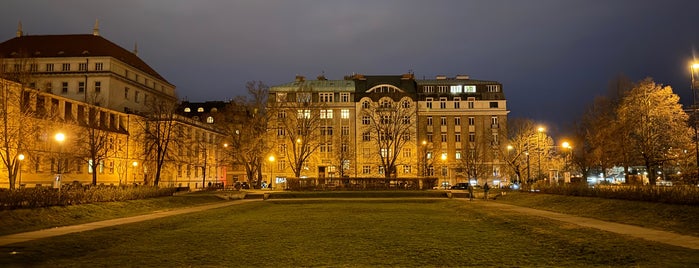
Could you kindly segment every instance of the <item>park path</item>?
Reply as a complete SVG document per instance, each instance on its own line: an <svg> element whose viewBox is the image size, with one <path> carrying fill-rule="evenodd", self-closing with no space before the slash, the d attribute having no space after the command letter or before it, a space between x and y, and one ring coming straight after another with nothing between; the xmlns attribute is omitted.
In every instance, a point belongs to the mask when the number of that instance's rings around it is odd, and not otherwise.
<svg viewBox="0 0 699 268"><path fill-rule="evenodd" d="M255 201L246 199L198 206L176 209L129 217L101 221L75 225L65 226L15 234L0 236L0 246L23 242L73 233L92 230L107 227L138 222L171 216L207 210L245 203Z"/></svg>
<svg viewBox="0 0 699 268"><path fill-rule="evenodd" d="M475 204L490 208L506 211L510 211L520 213L546 218L582 226L620 234L666 244L692 249L699 250L699 237L679 234L672 232L646 228L633 225L617 223L589 218L570 215L542 210L501 203L490 201L476 200Z"/></svg>

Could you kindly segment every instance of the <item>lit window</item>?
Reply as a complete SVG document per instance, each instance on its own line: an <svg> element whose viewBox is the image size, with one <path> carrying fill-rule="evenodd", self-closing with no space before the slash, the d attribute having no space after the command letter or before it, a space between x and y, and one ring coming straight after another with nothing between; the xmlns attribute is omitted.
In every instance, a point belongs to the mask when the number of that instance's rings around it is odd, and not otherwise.
<svg viewBox="0 0 699 268"><path fill-rule="evenodd" d="M350 94L351 93L340 93L340 96L341 102L349 102Z"/></svg>
<svg viewBox="0 0 699 268"><path fill-rule="evenodd" d="M350 113L349 109L342 109L341 112L341 118L344 119L349 119L350 117Z"/></svg>
<svg viewBox="0 0 699 268"><path fill-rule="evenodd" d="M450 88L451 93L455 94L460 93L464 92L463 91L463 89L462 85L452 85Z"/></svg>
<svg viewBox="0 0 699 268"><path fill-rule="evenodd" d="M320 110L320 118L323 119L332 119L333 117L333 110Z"/></svg>
<svg viewBox="0 0 699 268"><path fill-rule="evenodd" d="M468 85L464 86L464 92L469 93L475 93L476 91L476 86L474 85Z"/></svg>
<svg viewBox="0 0 699 268"><path fill-rule="evenodd" d="M192 111L191 110L189 107L185 107L187 108L184 108L184 112L188 113Z"/></svg>
<svg viewBox="0 0 699 268"><path fill-rule="evenodd" d="M214 118L212 116L208 116L210 117L207 117L207 123L211 124L214 123Z"/></svg>
<svg viewBox="0 0 699 268"><path fill-rule="evenodd" d="M197 110L197 112L204 112L204 108L203 107L199 107Z"/></svg>

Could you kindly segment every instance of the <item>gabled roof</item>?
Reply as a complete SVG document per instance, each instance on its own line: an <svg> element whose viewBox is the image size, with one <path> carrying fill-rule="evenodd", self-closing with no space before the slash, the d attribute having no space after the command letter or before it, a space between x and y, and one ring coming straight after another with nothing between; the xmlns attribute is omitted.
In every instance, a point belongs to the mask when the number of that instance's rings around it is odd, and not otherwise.
<svg viewBox="0 0 699 268"><path fill-rule="evenodd" d="M74 35L28 35L13 38L4 42L0 43L0 58L40 58L83 57L111 57L130 65L162 81L169 82L165 79L135 54L125 49L98 35L86 34L76 34Z"/></svg>

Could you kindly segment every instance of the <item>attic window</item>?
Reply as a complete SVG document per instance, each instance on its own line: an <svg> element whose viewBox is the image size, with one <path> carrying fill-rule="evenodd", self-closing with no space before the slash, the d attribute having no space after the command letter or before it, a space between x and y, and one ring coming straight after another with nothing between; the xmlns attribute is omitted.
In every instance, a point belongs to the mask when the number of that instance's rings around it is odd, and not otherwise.
<svg viewBox="0 0 699 268"><path fill-rule="evenodd" d="M62 55L66 53L64 51L60 51L59 50L58 55Z"/></svg>
<svg viewBox="0 0 699 268"><path fill-rule="evenodd" d="M90 54L90 52L86 50L81 53L81 54L85 55L86 54Z"/></svg>
<svg viewBox="0 0 699 268"><path fill-rule="evenodd" d="M197 109L197 112L204 112L204 108L200 107Z"/></svg>
<svg viewBox="0 0 699 268"><path fill-rule="evenodd" d="M212 108L211 111L211 113L216 113L218 111L217 108Z"/></svg>
<svg viewBox="0 0 699 268"><path fill-rule="evenodd" d="M214 123L214 118L212 116L208 116L210 117L207 117L207 123L211 124Z"/></svg>
<svg viewBox="0 0 699 268"><path fill-rule="evenodd" d="M184 112L188 113L192 111L191 110L189 107L185 107L187 108L184 108Z"/></svg>

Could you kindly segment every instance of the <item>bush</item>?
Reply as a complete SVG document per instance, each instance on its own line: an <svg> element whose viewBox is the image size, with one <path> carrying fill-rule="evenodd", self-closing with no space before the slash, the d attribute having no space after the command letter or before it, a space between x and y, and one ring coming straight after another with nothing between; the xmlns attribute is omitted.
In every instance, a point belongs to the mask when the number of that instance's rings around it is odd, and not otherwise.
<svg viewBox="0 0 699 268"><path fill-rule="evenodd" d="M551 194L593 197L641 201L659 202L671 204L694 205L699 205L699 187L693 186L674 186L670 187L664 186L636 185L589 185L585 183L577 183L575 184L545 185L541 184L531 186L532 192L537 192Z"/></svg>
<svg viewBox="0 0 699 268"><path fill-rule="evenodd" d="M10 190L4 189L0 190L0 210L27 208L37 208L41 207L73 205L101 202L109 202L142 199L155 197L170 196L176 191L176 188L142 187L90 186L84 186L77 184L69 184L59 189L47 187L25 188L14 190Z"/></svg>

